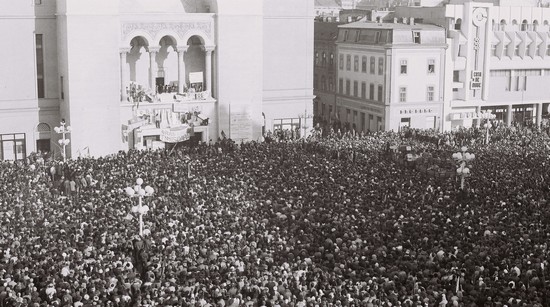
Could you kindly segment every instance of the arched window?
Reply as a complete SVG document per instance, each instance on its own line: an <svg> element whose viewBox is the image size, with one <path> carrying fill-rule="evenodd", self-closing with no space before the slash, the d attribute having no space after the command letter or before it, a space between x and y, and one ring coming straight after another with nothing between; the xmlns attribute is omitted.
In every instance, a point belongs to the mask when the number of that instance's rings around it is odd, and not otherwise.
<svg viewBox="0 0 550 307"><path fill-rule="evenodd" d="M517 20L513 19L515 20L512 20L512 31L516 31L520 30L518 24Z"/></svg>
<svg viewBox="0 0 550 307"><path fill-rule="evenodd" d="M533 23L533 31L538 31L539 28L539 24L538 20L534 20Z"/></svg>
<svg viewBox="0 0 550 307"><path fill-rule="evenodd" d="M37 126L37 132L51 132L51 127L46 123L39 123Z"/></svg>
<svg viewBox="0 0 550 307"><path fill-rule="evenodd" d="M529 25L527 20L523 20L521 26L521 31L528 31L529 29Z"/></svg>
<svg viewBox="0 0 550 307"><path fill-rule="evenodd" d="M505 19L502 19L500 22L500 29L501 31L505 31L506 30L506 26L507 24Z"/></svg>
<svg viewBox="0 0 550 307"><path fill-rule="evenodd" d="M459 18L455 21L454 29L457 30L461 30L461 26L462 20L463 19Z"/></svg>

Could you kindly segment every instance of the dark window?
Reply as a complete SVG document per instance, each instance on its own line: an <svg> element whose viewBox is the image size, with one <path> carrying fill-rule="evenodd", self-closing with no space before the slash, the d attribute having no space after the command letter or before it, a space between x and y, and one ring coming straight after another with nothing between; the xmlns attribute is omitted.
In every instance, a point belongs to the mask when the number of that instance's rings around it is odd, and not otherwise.
<svg viewBox="0 0 550 307"><path fill-rule="evenodd" d="M0 136L0 160L24 160L26 157L26 138L25 134L4 134Z"/></svg>
<svg viewBox="0 0 550 307"><path fill-rule="evenodd" d="M453 82L460 82L460 72L458 70L454 70L453 73Z"/></svg>
<svg viewBox="0 0 550 307"><path fill-rule="evenodd" d="M407 100L407 88L405 87L400 87L399 92L399 101L402 102L406 102Z"/></svg>
<svg viewBox="0 0 550 307"><path fill-rule="evenodd" d="M420 36L420 32L418 31L413 31L413 40L415 44L420 44L421 42Z"/></svg>
<svg viewBox="0 0 550 307"><path fill-rule="evenodd" d="M372 82L369 87L369 98L370 100L374 100L375 94L375 86Z"/></svg>
<svg viewBox="0 0 550 307"><path fill-rule="evenodd" d="M353 92L355 97L358 97L358 82L356 81L354 81L354 87Z"/></svg>
<svg viewBox="0 0 550 307"><path fill-rule="evenodd" d="M366 83L364 82L362 82L361 87L361 97L362 99L366 99L366 89L367 91Z"/></svg>
<svg viewBox="0 0 550 307"><path fill-rule="evenodd" d="M375 74L375 71L376 59L373 55L370 59L370 74Z"/></svg>
<svg viewBox="0 0 550 307"><path fill-rule="evenodd" d="M400 63L400 74L405 75L407 74L407 60L401 60Z"/></svg>
<svg viewBox="0 0 550 307"><path fill-rule="evenodd" d="M433 59L429 59L428 62L428 74L432 74L435 73L435 60Z"/></svg>
<svg viewBox="0 0 550 307"><path fill-rule="evenodd" d="M381 102L383 101L383 87L382 85L378 85L378 101Z"/></svg>
<svg viewBox="0 0 550 307"><path fill-rule="evenodd" d="M35 38L36 40L36 47L37 79L37 94L38 98L45 98L45 93L44 70L44 63L43 40L43 34L36 34Z"/></svg>
<svg viewBox="0 0 550 307"><path fill-rule="evenodd" d="M455 22L455 30L461 30L461 25L462 21L459 17Z"/></svg>

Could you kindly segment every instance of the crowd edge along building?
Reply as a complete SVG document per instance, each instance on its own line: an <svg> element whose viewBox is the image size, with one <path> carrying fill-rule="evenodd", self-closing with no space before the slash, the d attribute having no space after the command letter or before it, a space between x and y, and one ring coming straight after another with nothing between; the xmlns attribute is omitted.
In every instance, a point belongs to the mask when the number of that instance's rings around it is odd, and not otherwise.
<svg viewBox="0 0 550 307"><path fill-rule="evenodd" d="M23 159L28 153L38 150L60 152L56 141L62 137L53 131L63 118L72 128L67 153L73 157L87 155L98 156L133 148L153 148L193 138L207 142L225 136L240 141L258 140L266 130L295 127L305 134L312 125L313 91L313 0L237 0L227 1L205 0L117 0L30 0L16 1L0 0L0 38L4 45L0 50L0 160Z"/></svg>
<svg viewBox="0 0 550 307"><path fill-rule="evenodd" d="M385 130L397 131L404 126L425 129L440 129L443 107L446 41L444 28L432 25L414 23L414 19L389 22L365 20L355 22L339 26L337 42L337 94L334 118L346 128L358 132Z"/></svg>
<svg viewBox="0 0 550 307"><path fill-rule="evenodd" d="M418 7L408 7L396 8L396 15L402 18L415 18L424 22L439 25L446 28L448 48L446 55L446 68L450 73L446 74L445 101L445 129L449 130L462 126L468 127L481 125L485 113L492 113L502 124L535 124L540 125L548 113L548 106L550 102L550 30L550 9L547 1L527 0L459 1L433 1L421 2Z"/></svg>

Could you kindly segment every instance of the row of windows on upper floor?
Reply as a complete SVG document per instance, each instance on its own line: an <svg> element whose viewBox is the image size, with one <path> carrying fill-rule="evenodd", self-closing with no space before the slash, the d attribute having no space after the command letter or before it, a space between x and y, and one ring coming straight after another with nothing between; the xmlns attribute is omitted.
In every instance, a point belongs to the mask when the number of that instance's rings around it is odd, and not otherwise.
<svg viewBox="0 0 550 307"><path fill-rule="evenodd" d="M328 65L327 64L332 67L333 65L334 67L334 53L330 53L330 55L329 56L326 52L322 52L321 56L318 50L315 53L315 65L318 66L326 67Z"/></svg>
<svg viewBox="0 0 550 307"><path fill-rule="evenodd" d="M338 90L339 94L344 95L350 96L367 100L367 82L361 82L361 86L359 89L359 81L353 81L353 89L351 84L351 80L347 79L345 81L345 88L344 85L344 78L339 78ZM368 93L368 99L372 101L376 99L379 103L384 101L384 89L383 85L377 85L377 92L374 91L376 87L374 83L370 83ZM431 102L435 101L435 86L429 85L426 89L426 101ZM402 85L399 89L399 102L407 102L407 87Z"/></svg>
<svg viewBox="0 0 550 307"><path fill-rule="evenodd" d="M319 79L317 74L315 74L314 77L314 89L324 91L334 92L335 91L334 84L334 77L330 76L328 78L324 75L321 75L320 79Z"/></svg>
<svg viewBox="0 0 550 307"><path fill-rule="evenodd" d="M384 75L384 57L378 57L378 61L377 61L375 56L367 57L369 56L361 56L361 73L367 73L367 62L369 62L369 73L373 75L376 74L376 62L378 62L378 71L378 75ZM427 74L435 74L436 70L436 63L435 59L428 59L426 69ZM408 75L408 60L402 59L400 62L400 75ZM353 72L359 72L359 56L355 55L353 58L354 61L353 66ZM351 71L351 63L352 55L345 55L346 61L345 67L347 71ZM344 54L339 54L339 69L344 71Z"/></svg>
<svg viewBox="0 0 550 307"><path fill-rule="evenodd" d="M499 43L495 44L493 43L491 46L491 55L500 58L504 56L511 57L538 56L545 58L550 56L550 46L545 44L541 44L535 47L535 49L531 49L531 45L517 44L511 44L503 45ZM459 55L462 55L461 51L464 50L461 44ZM535 51L531 55L531 50ZM530 44L536 43L535 41Z"/></svg>
<svg viewBox="0 0 550 307"><path fill-rule="evenodd" d="M490 77L497 78L506 78L507 81L504 84L504 91L527 91L529 78L527 77L539 77L544 76L550 79L550 69L516 69L512 70L490 70ZM531 90L536 90L536 88L531 87Z"/></svg>
<svg viewBox="0 0 550 307"><path fill-rule="evenodd" d="M376 74L376 62L378 62L378 75L384 75L384 57L378 57L378 61L376 60L376 56L371 56L370 59L369 73L373 75ZM361 72L367 73L367 63L369 60L369 56L361 56ZM352 67L351 65L352 55L349 54L345 55L346 63L345 67L347 71L351 71ZM354 61L353 70L355 72L359 72L359 57L360 56L356 55L352 57ZM344 54L339 54L339 69L344 71Z"/></svg>
<svg viewBox="0 0 550 307"><path fill-rule="evenodd" d="M510 24L503 18L498 24L495 20L492 20L491 26L493 31L540 31L544 32L549 31L549 20L544 20L543 24L541 25L538 20L534 20L530 22L524 19L520 25L517 20L513 19ZM458 18L454 23L454 30L461 30L462 26L462 19Z"/></svg>
<svg viewBox="0 0 550 307"><path fill-rule="evenodd" d="M378 45L389 44L393 42L392 31L388 30L357 30L340 30L338 40L338 42L354 43L372 45ZM409 43L420 44L422 43L421 34L421 30L411 30L410 41L400 41L400 43Z"/></svg>
<svg viewBox="0 0 550 307"><path fill-rule="evenodd" d="M392 31L388 30L360 29L341 29L338 34L338 42L346 42L372 44L384 44L392 42ZM420 31L414 31L413 35L413 39L415 43L420 43Z"/></svg>

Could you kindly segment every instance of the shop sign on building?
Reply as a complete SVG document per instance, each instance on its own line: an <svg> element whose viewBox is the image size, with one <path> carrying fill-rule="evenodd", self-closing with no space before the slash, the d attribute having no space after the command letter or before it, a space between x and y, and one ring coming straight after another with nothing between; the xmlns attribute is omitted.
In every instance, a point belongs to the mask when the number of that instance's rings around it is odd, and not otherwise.
<svg viewBox="0 0 550 307"><path fill-rule="evenodd" d="M470 86L472 90L480 90L482 87L482 72L480 71L472 71Z"/></svg>

